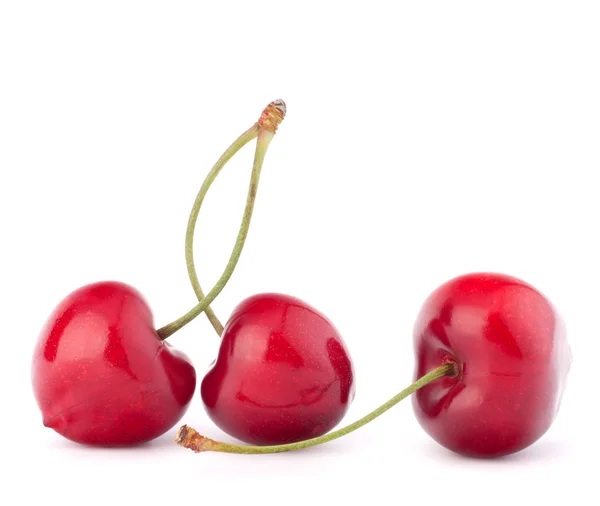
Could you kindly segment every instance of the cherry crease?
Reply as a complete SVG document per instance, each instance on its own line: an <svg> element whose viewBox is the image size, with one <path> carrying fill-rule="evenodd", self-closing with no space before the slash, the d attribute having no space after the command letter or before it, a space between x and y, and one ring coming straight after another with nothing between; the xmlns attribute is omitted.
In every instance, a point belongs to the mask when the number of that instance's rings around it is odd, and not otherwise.
<svg viewBox="0 0 600 506"><path fill-rule="evenodd" d="M454 377L444 377L418 390L413 397L413 407L419 423L430 436L446 448L467 456L492 457L514 453L532 444L548 430L558 411L571 362L571 354L562 320L546 297L532 286L514 277L491 273L477 273L457 277L436 289L423 304L414 327L415 379L448 360L458 363L459 374Z"/></svg>
<svg viewBox="0 0 600 506"><path fill-rule="evenodd" d="M149 441L166 432L181 419L189 406L196 386L196 372L188 357L160 338L154 328L152 313L143 297L133 287L117 282L100 282L85 286L68 295L56 308L45 324L35 347L32 368L34 394L42 413L44 424L70 440L80 443L110 446L130 445Z"/></svg>
<svg viewBox="0 0 600 506"><path fill-rule="evenodd" d="M216 425L233 437L252 444L263 445L288 443L300 441L327 433L342 420L354 397L354 372L349 353L342 338L331 322L322 314L306 303L288 295L270 293L254 295L238 305L225 326L217 359L201 383L201 394L207 412Z"/></svg>

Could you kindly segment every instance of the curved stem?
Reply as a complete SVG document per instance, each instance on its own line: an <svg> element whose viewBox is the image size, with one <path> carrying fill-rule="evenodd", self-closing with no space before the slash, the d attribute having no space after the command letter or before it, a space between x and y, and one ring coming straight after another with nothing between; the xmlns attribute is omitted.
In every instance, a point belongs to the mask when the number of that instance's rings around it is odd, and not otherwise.
<svg viewBox="0 0 600 506"><path fill-rule="evenodd" d="M278 123L273 126L271 117L264 118L266 112L271 106L279 112L281 121L285 112L285 105L280 100L270 104L265 110L258 123L259 130L252 173L243 218L232 253L223 273L211 291L192 309L176 320L157 330L159 337L164 340L190 322L205 310L220 293L229 280L237 264L247 236L252 215L261 171L267 149L274 136Z"/></svg>
<svg viewBox="0 0 600 506"><path fill-rule="evenodd" d="M448 362L431 371L419 379L385 403L361 419L337 431L318 437L295 443L269 446L244 446L214 441L199 434L193 429L185 425L180 428L174 441L179 445L197 452L209 451L229 453L254 454L275 453L284 452L307 448L332 441L350 433L367 424L397 404L408 396L430 383L446 376L452 376L457 375L456 364Z"/></svg>
<svg viewBox="0 0 600 506"><path fill-rule="evenodd" d="M188 222L185 239L185 253L187 269L189 278L195 293L199 301L202 301L205 297L199 282L194 262L193 248L194 234L198 216L206 195L217 176L228 161L244 146L249 142L257 137L259 130L259 125L256 123L231 144L231 146L224 152L206 177L198 193L193 205ZM206 315L219 337L223 331L223 326L211 307L207 306L205 310Z"/></svg>

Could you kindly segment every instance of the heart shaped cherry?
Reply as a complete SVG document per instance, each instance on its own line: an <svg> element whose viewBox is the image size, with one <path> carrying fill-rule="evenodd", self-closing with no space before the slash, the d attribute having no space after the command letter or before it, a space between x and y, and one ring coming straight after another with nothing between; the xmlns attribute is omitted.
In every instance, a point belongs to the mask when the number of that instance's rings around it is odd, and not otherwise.
<svg viewBox="0 0 600 506"><path fill-rule="evenodd" d="M221 429L240 440L259 445L289 443L322 435L330 430L341 421L354 397L354 372L349 353L343 340L333 325L323 314L299 299L281 294L259 294L248 298L239 304L226 324L217 360L201 382L202 398L209 416Z"/></svg>
<svg viewBox="0 0 600 506"><path fill-rule="evenodd" d="M571 362L571 354L562 320L546 297L530 285L516 278L500 274L476 273L458 277L446 283L433 292L423 305L415 325L414 333L416 360L415 378L449 360L457 364L459 374L452 378L446 377L419 390L413 398L413 407L418 420L426 432L440 444L458 453L469 456L492 457L514 453L532 444L548 430L558 410Z"/></svg>
<svg viewBox="0 0 600 506"><path fill-rule="evenodd" d="M354 395L354 377L351 360L341 336L326 317L304 302L290 296L278 294L261 294L249 298L238 306L224 329L214 312L206 310L206 314L218 335L223 336L218 358L202 382L201 393L208 414L220 428L239 439L256 444L269 444L299 441L326 433L342 419ZM210 187L228 160L248 142L257 136L254 166L249 189L249 198L256 196L262 161L265 152L286 112L285 102L278 100L268 106L257 123L258 128L252 128L242 134L225 152L207 176L193 205L186 233L186 262L191 283L199 300L204 300L193 259L193 242L196 222L204 199ZM252 210L247 208L241 228L241 232L247 232Z"/></svg>
<svg viewBox="0 0 600 506"><path fill-rule="evenodd" d="M44 424L72 441L96 445L130 445L151 440L164 433L180 420L190 404L196 386L196 372L189 359L162 340L154 329L152 313L143 297L130 286L115 282L100 282L83 287L68 295L52 313L40 335L34 354L32 371L34 394L42 413Z"/></svg>
<svg viewBox="0 0 600 506"><path fill-rule="evenodd" d="M516 452L532 444L544 434L552 423L558 411L572 359L563 323L554 307L544 295L532 286L514 277L493 273L475 273L454 278L435 290L425 302L416 321L414 332L417 380L383 405L359 420L337 431L296 443L268 446L243 446L220 442L204 437L186 425L180 428L175 439L178 444L197 452L206 451L253 454L292 451L325 443L348 434L370 422L413 393L413 403L417 418L428 434L445 447L467 456L495 457Z"/></svg>

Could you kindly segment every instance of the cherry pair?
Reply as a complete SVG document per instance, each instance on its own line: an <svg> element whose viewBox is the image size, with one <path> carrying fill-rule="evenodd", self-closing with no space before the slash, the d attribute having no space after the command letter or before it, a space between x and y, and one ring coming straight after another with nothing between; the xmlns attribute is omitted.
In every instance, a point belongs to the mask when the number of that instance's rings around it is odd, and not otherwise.
<svg viewBox="0 0 600 506"><path fill-rule="evenodd" d="M259 120L233 143L210 171L193 206L186 236L186 259L192 283L200 302L185 315L156 331L151 310L141 294L125 283L101 282L80 288L65 298L52 313L41 332L34 353L32 372L34 393L43 416L43 423L68 439L81 443L110 446L136 444L154 439L172 428L186 412L196 388L196 372L189 358L168 344L166 339L204 311L223 340L218 360L202 383L202 398L212 419L226 431L244 440L258 443L297 441L326 433L340 421L353 397L352 366L344 343L328 320L311 307L292 297L278 294L257 295L241 303L230 318L225 330L209 305L222 290L231 276L241 253L248 232L261 169L267 149L286 111L283 101L274 101L264 110ZM196 221L206 193L225 164L238 150L257 137L257 142L246 207L233 252L223 274L206 298L199 284L193 260L193 238ZM271 386L273 378L282 375L292 380ZM321 347L318 354L309 351Z"/></svg>
<svg viewBox="0 0 600 506"><path fill-rule="evenodd" d="M185 424L177 433L176 442L193 450L244 453L271 453L309 447L343 436L364 425L412 393L416 417L427 432L441 444L457 452L474 456L498 456L521 450L535 441L549 428L558 408L571 359L562 321L549 301L537 289L515 278L499 274L471 274L456 278L439 287L424 303L414 328L416 382L369 415L336 432L328 432L342 419L354 397L354 374L351 358L339 333L325 316L299 299L279 294L261 294L245 300L236 308L224 328L209 306L228 281L240 255L248 229L264 154L286 110L282 102L273 102L263 113L260 120L231 145L208 175L192 209L186 236L186 258L190 280L201 303L181 318L155 332L149 308L139 293L122 283L101 283L82 288L69 296L57 308L43 330L34 355L34 390L46 424L73 441L105 445L125 445L148 441L169 430L184 415L196 388L196 375L190 360L163 340L204 311L222 340L217 360L201 384L202 399L212 420L224 431L241 440L262 446L239 446L207 439ZM232 256L221 278L205 298L198 281L193 260L193 237L196 220L206 192L227 161L245 144L259 136L246 208Z"/></svg>

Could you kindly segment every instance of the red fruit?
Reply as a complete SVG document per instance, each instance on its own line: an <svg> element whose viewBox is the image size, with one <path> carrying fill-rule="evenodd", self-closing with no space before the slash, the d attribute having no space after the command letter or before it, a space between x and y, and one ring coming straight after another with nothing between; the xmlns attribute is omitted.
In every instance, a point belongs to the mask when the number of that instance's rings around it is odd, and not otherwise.
<svg viewBox="0 0 600 506"><path fill-rule="evenodd" d="M163 434L179 421L187 409L194 393L196 382L195 371L189 359L160 339L154 329L151 311L142 296L130 286L114 282L101 282L80 288L65 298L53 312L42 331L34 352L32 374L34 393L43 416L44 424L72 441L96 445L129 445L149 441Z"/></svg>
<svg viewBox="0 0 600 506"><path fill-rule="evenodd" d="M551 425L558 410L571 362L571 354L562 320L546 297L527 283L507 275L479 273L461 276L446 283L432 293L422 307L414 328L414 340L416 359L415 378L420 377L448 360L457 362L458 376L442 378L420 389L413 397L413 407L420 424L429 435L446 448L467 456L488 457L505 455L524 449L543 435Z"/></svg>
<svg viewBox="0 0 600 506"><path fill-rule="evenodd" d="M354 372L349 353L343 340L332 324L323 314L297 298L279 294L259 294L244 300L235 310L225 327L217 360L203 380L201 386L202 398L210 418L223 430L232 436L249 443L264 445L296 442L321 435L329 431L341 421L354 397Z"/></svg>

